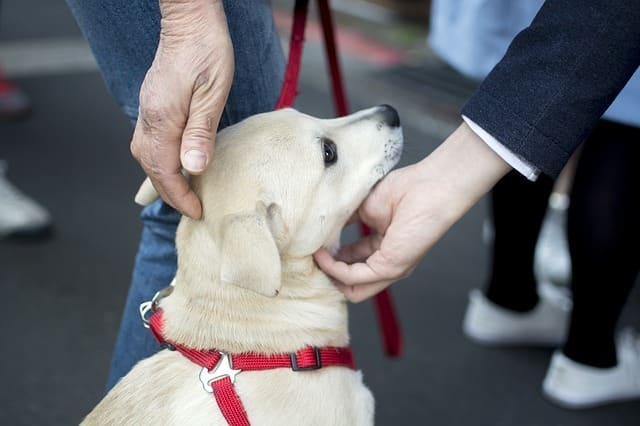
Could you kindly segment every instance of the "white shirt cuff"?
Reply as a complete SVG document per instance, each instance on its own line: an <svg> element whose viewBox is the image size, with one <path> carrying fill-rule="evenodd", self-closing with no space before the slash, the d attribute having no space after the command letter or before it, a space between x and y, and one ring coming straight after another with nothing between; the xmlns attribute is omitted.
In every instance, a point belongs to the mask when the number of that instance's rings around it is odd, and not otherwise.
<svg viewBox="0 0 640 426"><path fill-rule="evenodd" d="M478 136L499 156L514 169L526 177L529 181L536 181L540 173L539 169L525 159L514 153L492 136L476 123L464 115L462 115L462 118L471 129Z"/></svg>

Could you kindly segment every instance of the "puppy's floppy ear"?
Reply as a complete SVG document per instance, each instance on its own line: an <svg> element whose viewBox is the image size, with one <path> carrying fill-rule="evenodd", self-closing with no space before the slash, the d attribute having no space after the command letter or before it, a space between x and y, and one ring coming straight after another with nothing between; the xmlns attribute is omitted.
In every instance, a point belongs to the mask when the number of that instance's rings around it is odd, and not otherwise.
<svg viewBox="0 0 640 426"><path fill-rule="evenodd" d="M142 206L146 206L154 202L159 196L149 178L146 178L141 185L136 194L135 199L135 203Z"/></svg>
<svg viewBox="0 0 640 426"><path fill-rule="evenodd" d="M287 238L287 230L281 215L280 209L276 204L272 204L267 207L262 202L258 202L255 212L244 214L235 214L224 216L222 223L221 265L221 281L226 284L231 284L248 289L263 295L271 297L278 295L281 285L281 266L280 251L283 247Z"/></svg>
<svg viewBox="0 0 640 426"><path fill-rule="evenodd" d="M158 193L154 187L150 179L147 176L139 188L136 194L134 199L135 203L143 207L148 205L160 198ZM186 179L189 180L190 176L186 171L182 170L181 172Z"/></svg>

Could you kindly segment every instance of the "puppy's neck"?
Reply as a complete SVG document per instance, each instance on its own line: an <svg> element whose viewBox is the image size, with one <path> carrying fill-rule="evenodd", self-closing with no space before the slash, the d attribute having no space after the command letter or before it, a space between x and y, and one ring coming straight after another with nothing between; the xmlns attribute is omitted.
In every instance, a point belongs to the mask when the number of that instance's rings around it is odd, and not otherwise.
<svg viewBox="0 0 640 426"><path fill-rule="evenodd" d="M222 283L216 273L203 274L203 271L217 271L216 259L196 253L189 253L189 264L181 265L180 257L175 289L172 295L161 302L165 320L164 333L169 340L197 349L215 349L232 353L250 352L269 353L291 352L307 346L348 346L347 309L345 299L324 273L317 268L312 257L282 259L282 285L280 293L275 297L267 297L236 286Z"/></svg>

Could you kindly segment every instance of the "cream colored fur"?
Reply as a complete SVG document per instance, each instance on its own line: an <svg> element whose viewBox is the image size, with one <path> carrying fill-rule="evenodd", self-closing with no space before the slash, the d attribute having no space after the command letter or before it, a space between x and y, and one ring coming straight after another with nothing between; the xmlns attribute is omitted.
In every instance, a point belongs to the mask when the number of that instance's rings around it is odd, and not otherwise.
<svg viewBox="0 0 640 426"><path fill-rule="evenodd" d="M289 109L254 116L219 133L213 161L203 175L191 177L191 186L203 202L203 218L199 222L183 217L177 232L178 267L173 295L161 301L165 323L164 333L169 340L198 349L216 349L228 352L288 353L309 346L345 346L349 343L346 300L314 263L312 255L321 246L336 245L341 228L375 183L394 166L398 159L402 142L401 129L387 127L373 108L340 119L320 120ZM363 385L361 372L339 367L328 367L317 371L297 372L287 369L239 373L235 386L253 425L373 425L374 402L370 391ZM136 365L84 420L89 425L226 425L212 395L204 391L198 376L201 368L177 353L164 350ZM331 139L337 147L338 161L327 167L323 160L322 138ZM151 185L145 181L135 199L148 203L156 196Z"/></svg>

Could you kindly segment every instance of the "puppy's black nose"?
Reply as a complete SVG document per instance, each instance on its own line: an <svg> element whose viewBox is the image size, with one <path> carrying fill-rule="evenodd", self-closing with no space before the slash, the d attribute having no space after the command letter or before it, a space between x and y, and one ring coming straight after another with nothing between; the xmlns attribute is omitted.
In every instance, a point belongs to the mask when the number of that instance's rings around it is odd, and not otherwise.
<svg viewBox="0 0 640 426"><path fill-rule="evenodd" d="M384 104L379 106L377 112L376 110L376 115L379 115L386 124L391 127L400 127L400 121L399 116L396 110L392 106Z"/></svg>

